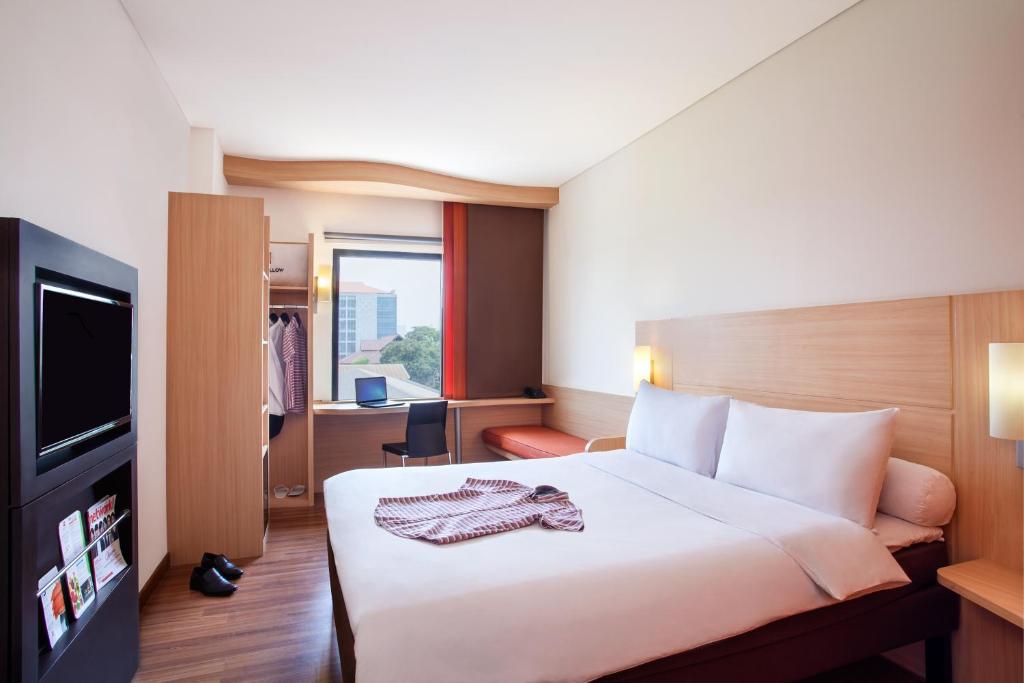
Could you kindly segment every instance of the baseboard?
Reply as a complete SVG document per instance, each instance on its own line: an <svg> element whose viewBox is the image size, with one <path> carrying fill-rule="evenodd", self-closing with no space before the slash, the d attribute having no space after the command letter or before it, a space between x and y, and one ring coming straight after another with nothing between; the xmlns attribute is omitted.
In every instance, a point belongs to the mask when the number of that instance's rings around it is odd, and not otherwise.
<svg viewBox="0 0 1024 683"><path fill-rule="evenodd" d="M139 595L139 607L140 611L148 601L160 580L170 567L170 557L169 553L163 557L140 590Z"/></svg>

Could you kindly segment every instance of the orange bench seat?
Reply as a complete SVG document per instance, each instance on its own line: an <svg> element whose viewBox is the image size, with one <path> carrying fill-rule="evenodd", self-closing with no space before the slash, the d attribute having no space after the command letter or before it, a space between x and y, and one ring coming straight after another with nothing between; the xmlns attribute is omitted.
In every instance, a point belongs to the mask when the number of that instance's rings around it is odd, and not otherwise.
<svg viewBox="0 0 1024 683"><path fill-rule="evenodd" d="M557 457L585 452L585 440L548 427L536 425L493 427L483 430L482 437L485 443L493 451L504 457L528 459Z"/></svg>

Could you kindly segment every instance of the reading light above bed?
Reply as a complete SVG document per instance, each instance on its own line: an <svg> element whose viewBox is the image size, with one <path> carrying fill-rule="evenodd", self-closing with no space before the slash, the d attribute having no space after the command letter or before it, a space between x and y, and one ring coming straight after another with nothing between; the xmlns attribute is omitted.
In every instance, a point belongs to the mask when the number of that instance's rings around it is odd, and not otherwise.
<svg viewBox="0 0 1024 683"><path fill-rule="evenodd" d="M1024 468L1024 343L989 343L989 395L990 435L995 438L1016 440L1017 467Z"/></svg>

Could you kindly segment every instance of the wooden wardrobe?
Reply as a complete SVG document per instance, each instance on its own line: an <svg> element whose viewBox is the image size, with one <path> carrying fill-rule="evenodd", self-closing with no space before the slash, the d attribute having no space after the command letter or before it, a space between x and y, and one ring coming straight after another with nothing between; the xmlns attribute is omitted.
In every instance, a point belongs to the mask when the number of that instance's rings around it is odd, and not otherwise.
<svg viewBox="0 0 1024 683"><path fill-rule="evenodd" d="M269 296L269 230L262 199L199 194L171 193L169 197L167 325L167 414L166 437L168 542L171 565L198 563L204 552L223 553L234 559L262 556L268 516L268 360L267 327Z"/></svg>

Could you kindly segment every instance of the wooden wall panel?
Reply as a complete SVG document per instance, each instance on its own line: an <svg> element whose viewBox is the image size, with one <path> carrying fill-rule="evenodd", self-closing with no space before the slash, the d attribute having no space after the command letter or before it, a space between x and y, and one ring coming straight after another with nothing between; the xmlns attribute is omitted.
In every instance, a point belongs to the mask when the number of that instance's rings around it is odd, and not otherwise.
<svg viewBox="0 0 1024 683"><path fill-rule="evenodd" d="M958 492L958 511L955 520L957 539L954 546L955 558L960 561L985 557L1012 568L1021 569L1024 557L1024 471L1016 467L1013 441L990 438L988 419L988 343L994 342L1024 341L1024 291L954 296L955 355L956 453L953 473Z"/></svg>
<svg viewBox="0 0 1024 683"><path fill-rule="evenodd" d="M555 399L555 403L545 406L543 410L543 424L587 440L600 437L624 436L634 397L609 394L555 386L545 385L544 390L549 396Z"/></svg>
<svg viewBox="0 0 1024 683"><path fill-rule="evenodd" d="M653 343L656 366L662 353L670 353L673 384L695 385L910 406L951 409L950 308L949 297L866 303L720 315L655 322L660 341ZM652 327L640 327L640 334ZM640 336L637 343L648 343Z"/></svg>
<svg viewBox="0 0 1024 683"><path fill-rule="evenodd" d="M990 438L988 423L988 343L993 342L1024 342L1024 291L953 296L956 433L953 477L957 487L958 501L952 544L953 560L957 562L986 557L1019 571L1024 563L1024 471L1015 466L1014 442ZM998 617L962 599L961 626L954 639L955 680L959 682L992 681L1020 682L1024 676L1023 631Z"/></svg>
<svg viewBox="0 0 1024 683"><path fill-rule="evenodd" d="M324 479L339 473L353 469L381 467L381 443L404 441L406 413L383 413L338 416L315 416L314 484L316 492L322 492ZM462 411L463 443L463 461L467 463L504 460L486 449L480 434L485 427L541 423L541 407L526 405L467 408ZM454 455L455 445L454 416L450 408L447 429L448 444ZM431 459L431 464L447 463L447 458ZM399 464L396 457L388 463Z"/></svg>

